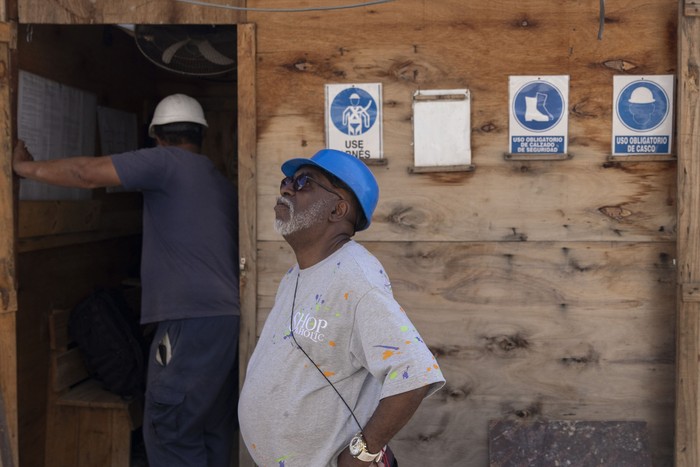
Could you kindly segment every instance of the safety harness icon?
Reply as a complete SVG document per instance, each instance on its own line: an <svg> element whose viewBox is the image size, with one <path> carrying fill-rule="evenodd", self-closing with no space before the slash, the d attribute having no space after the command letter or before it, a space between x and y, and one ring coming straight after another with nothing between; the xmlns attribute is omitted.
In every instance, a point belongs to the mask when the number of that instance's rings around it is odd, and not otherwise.
<svg viewBox="0 0 700 467"><path fill-rule="evenodd" d="M332 102L330 111L330 115L333 123L336 128L343 133L350 136L357 136L362 135L368 131L374 124L377 118L377 105L374 99L369 93L362 89L358 88L347 88L339 93Z"/></svg>

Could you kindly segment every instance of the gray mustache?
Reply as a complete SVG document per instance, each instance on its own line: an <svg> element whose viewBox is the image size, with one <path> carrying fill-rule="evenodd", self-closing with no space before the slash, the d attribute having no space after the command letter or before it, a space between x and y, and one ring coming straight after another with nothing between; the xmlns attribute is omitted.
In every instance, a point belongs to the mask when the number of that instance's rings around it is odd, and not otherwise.
<svg viewBox="0 0 700 467"><path fill-rule="evenodd" d="M277 202L285 205L290 208L292 207L291 202L287 199L281 196L277 198Z"/></svg>

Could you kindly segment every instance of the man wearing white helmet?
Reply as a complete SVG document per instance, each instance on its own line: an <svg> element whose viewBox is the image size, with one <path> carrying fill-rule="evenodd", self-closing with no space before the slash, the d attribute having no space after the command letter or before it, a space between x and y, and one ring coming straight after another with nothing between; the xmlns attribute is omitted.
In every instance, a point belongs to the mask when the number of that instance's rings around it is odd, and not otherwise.
<svg viewBox="0 0 700 467"><path fill-rule="evenodd" d="M157 323L157 329L150 349L143 430L150 467L194 466L229 467L236 422L236 362L240 313L238 290L237 204L235 188L200 151L206 123L202 107L194 98L180 94L165 97L156 108L148 133L158 142L156 147L101 157L76 157L35 162L22 140L18 142L13 155L13 169L19 176L47 183L70 187L89 188L120 186L127 190L143 192L143 245L141 265L142 297L141 323Z"/></svg>
<svg viewBox="0 0 700 467"><path fill-rule="evenodd" d="M325 149L308 158L289 159L282 166L283 178L275 209L275 228L293 249L297 262L282 278L273 306L249 363L238 409L242 436L256 464L262 466L304 467L394 465L393 460L385 451L385 446L413 415L423 398L439 389L445 381L435 359L404 311L393 297L390 281L379 261L362 246L351 239L354 234L369 227L379 196L378 185L371 171L362 161L341 151Z"/></svg>

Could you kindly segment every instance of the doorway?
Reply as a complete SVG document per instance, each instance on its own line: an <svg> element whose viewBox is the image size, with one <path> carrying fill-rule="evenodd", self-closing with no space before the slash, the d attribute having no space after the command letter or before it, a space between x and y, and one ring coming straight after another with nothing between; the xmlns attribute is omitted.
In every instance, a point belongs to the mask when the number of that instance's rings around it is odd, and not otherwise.
<svg viewBox="0 0 700 467"><path fill-rule="evenodd" d="M227 177L239 187L239 204L246 208L241 214L241 256L248 255L254 240L249 237L255 231L248 226L255 214L254 186L240 187L239 156L242 147L248 162L243 164L246 179L252 176L254 164L250 162L255 146L255 128L252 32L251 25L188 26L60 25L19 25L15 73L30 73L55 83L93 95L98 106L131 114L137 123L136 138L138 147L148 146L147 127L154 107L163 96L178 92L189 94L201 101L209 125L203 151ZM17 254L17 377L18 449L21 465L48 465L44 449L47 429L48 355L47 315L55 307L69 307L96 286L119 283L137 272L140 255L140 200L136 194L94 190L87 199L65 201L57 199L17 200L18 223L15 247ZM199 72L188 68L178 60L185 54L190 66L195 60L193 52L207 53L208 61L220 66L216 72ZM162 67L137 40L138 30L154 44L169 40L169 44L159 46L160 59L168 59ZM103 140L96 126L94 146L96 155L105 155ZM241 68L245 71L245 94L238 88ZM215 29L226 41L222 48L213 35L206 34ZM250 57L240 68L239 56ZM47 144L53 148L60 146L57 140ZM49 132L43 131L35 137L42 138ZM245 95L242 109L238 98ZM18 122L18 128L28 123ZM241 135L241 123L246 131Z"/></svg>

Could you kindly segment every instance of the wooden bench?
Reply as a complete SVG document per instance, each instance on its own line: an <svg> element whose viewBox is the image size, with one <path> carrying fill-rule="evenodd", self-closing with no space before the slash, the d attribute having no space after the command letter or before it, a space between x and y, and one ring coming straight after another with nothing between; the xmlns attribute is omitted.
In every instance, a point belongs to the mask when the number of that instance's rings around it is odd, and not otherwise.
<svg viewBox="0 0 700 467"><path fill-rule="evenodd" d="M67 329L70 310L53 310L49 317L50 361L50 384L47 412L46 464L58 467L129 467L130 461L132 431L141 426L143 413L143 398L127 400L102 388L100 383L89 377L79 350L70 340Z"/></svg>

